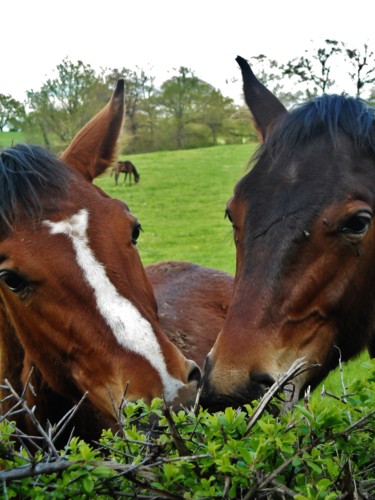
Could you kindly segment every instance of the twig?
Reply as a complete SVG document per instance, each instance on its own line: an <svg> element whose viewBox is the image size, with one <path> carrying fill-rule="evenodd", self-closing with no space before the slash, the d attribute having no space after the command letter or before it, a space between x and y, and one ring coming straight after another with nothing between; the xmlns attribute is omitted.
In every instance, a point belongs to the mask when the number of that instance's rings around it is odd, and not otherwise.
<svg viewBox="0 0 375 500"><path fill-rule="evenodd" d="M300 449L291 457L284 462L278 467L271 472L263 481L255 485L243 498L243 500L251 500L252 498L256 498L256 493L265 488L268 484L273 482L279 474L285 470L293 461L295 457L300 455L312 448L316 444L312 442L309 447Z"/></svg>
<svg viewBox="0 0 375 500"><path fill-rule="evenodd" d="M128 391L129 383L130 382L126 382L124 390L119 406L116 406L109 384L106 387L111 403L116 419L118 427L121 432L123 438L125 438L124 423L123 414L123 410L127 403L126 399L126 395Z"/></svg>
<svg viewBox="0 0 375 500"><path fill-rule="evenodd" d="M21 398L15 390L7 379L5 379L5 383L6 383L10 391L14 397L21 405L25 412L32 422L40 434L45 440L49 447L52 454L57 460L60 456L53 442L50 438L37 419L34 414L35 408L31 409L29 408L23 398Z"/></svg>
<svg viewBox="0 0 375 500"><path fill-rule="evenodd" d="M42 474L50 474L56 472L60 472L65 470L71 466L79 462L68 461L60 459L54 462L40 463L33 465L22 466L8 470L0 470L0 481L11 481Z"/></svg>
<svg viewBox="0 0 375 500"><path fill-rule="evenodd" d="M203 385L199 386L201 387L198 387L194 404L192 410L194 415L197 415L199 407L199 403L201 395L203 389Z"/></svg>
<svg viewBox="0 0 375 500"><path fill-rule="evenodd" d="M86 391L78 403L65 414L60 421L56 424L55 425L56 433L53 438L54 443L64 431L69 423L74 417L76 413L83 403L87 396L88 392ZM59 429L60 425L62 427ZM70 443L70 438L69 441Z"/></svg>
<svg viewBox="0 0 375 500"><path fill-rule="evenodd" d="M279 491L280 491L285 494L288 495L293 498L294 497L298 494L297 493L286 486L280 483L274 479L274 480L271 481L271 484Z"/></svg>
<svg viewBox="0 0 375 500"><path fill-rule="evenodd" d="M255 424L265 410L267 406L272 399L280 390L284 386L292 379L304 371L305 370L301 370L306 366L306 362L304 358L300 358L295 361L287 372L284 373L280 379L275 382L265 394L261 400L258 406L254 412L247 426L246 433L247 434Z"/></svg>
<svg viewBox="0 0 375 500"><path fill-rule="evenodd" d="M230 489L231 483L231 477L227 475L225 477L225 482L223 491L222 496L223 498L227 498L228 497L228 493Z"/></svg>
<svg viewBox="0 0 375 500"><path fill-rule="evenodd" d="M360 427L371 417L375 414L375 410L373 410L358 420L342 431L333 435L333 438L339 437L347 434L355 428Z"/></svg>
<svg viewBox="0 0 375 500"><path fill-rule="evenodd" d="M178 451L179 455L189 455L189 451L179 433L172 418L169 407L166 404L165 400L163 400L163 414L165 417L174 442Z"/></svg>

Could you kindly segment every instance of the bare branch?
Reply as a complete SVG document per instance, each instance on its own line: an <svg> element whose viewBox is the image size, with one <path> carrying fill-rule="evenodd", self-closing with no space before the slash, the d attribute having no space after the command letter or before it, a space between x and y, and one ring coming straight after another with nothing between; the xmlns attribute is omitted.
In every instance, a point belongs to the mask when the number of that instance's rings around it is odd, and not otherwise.
<svg viewBox="0 0 375 500"><path fill-rule="evenodd" d="M62 460L60 459L54 462L40 463L32 465L23 466L7 470L0 470L0 481L9 481L18 480L23 478L30 477L42 474L50 474L56 472L61 472L65 470L73 465L77 463L77 462Z"/></svg>
<svg viewBox="0 0 375 500"><path fill-rule="evenodd" d="M285 387L285 385L295 377L304 371L307 363L304 358L300 358L295 361L287 372L284 373L280 379L275 382L265 394L261 400L258 407L254 412L247 426L246 433L248 433L258 420L265 410L267 406L275 395L280 392L281 389Z"/></svg>
<svg viewBox="0 0 375 500"><path fill-rule="evenodd" d="M34 414L35 408L31 409L28 406L25 400L20 396L18 394L7 379L5 379L5 384L7 385L9 390L12 394L16 401L20 403L25 413L29 418L39 433L45 440L53 456L57 459L59 458L59 454L53 442L48 434L44 429Z"/></svg>

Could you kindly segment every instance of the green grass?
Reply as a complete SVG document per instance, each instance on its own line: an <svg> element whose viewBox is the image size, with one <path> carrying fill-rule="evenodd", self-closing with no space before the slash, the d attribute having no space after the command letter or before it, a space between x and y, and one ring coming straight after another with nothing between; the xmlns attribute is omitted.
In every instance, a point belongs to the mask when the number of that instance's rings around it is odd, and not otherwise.
<svg viewBox="0 0 375 500"><path fill-rule="evenodd" d="M231 145L191 150L161 152L125 156L134 163L141 176L140 182L135 186L122 185L123 173L120 178L120 185L116 188L114 178L108 173L96 181L100 186L113 197L120 198L128 204L133 214L138 217L144 230L140 237L138 246L144 265L164 260L184 260L234 273L235 267L235 257L231 226L224 218L224 210L228 199L232 194L235 184L246 171L248 161L256 145Z"/></svg>
<svg viewBox="0 0 375 500"><path fill-rule="evenodd" d="M3 148L9 147L15 144L22 142L26 142L24 134L20 132L0 132L0 149Z"/></svg>

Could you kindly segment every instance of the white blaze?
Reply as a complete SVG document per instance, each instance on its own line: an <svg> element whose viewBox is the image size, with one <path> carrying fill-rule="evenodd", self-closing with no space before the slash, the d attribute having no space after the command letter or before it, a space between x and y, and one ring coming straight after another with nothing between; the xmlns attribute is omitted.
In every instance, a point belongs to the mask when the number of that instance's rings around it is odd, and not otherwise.
<svg viewBox="0 0 375 500"><path fill-rule="evenodd" d="M112 331L119 344L127 349L136 353L147 359L160 375L164 388L164 396L167 401L172 401L176 396L179 389L183 383L169 374L159 345L150 323L143 317L135 306L118 292L107 276L104 266L96 259L90 247L87 232L89 215L87 209L83 209L65 220L54 222L47 220L43 222L50 228L50 234L64 234L70 238L76 253L78 266L82 269L85 278L92 288L96 299L97 308Z"/></svg>

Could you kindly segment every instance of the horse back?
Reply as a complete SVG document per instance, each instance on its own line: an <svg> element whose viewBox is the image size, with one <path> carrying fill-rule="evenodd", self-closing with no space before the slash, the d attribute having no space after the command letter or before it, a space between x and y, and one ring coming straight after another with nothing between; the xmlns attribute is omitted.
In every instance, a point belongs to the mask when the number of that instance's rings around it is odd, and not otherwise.
<svg viewBox="0 0 375 500"><path fill-rule="evenodd" d="M186 357L194 360L199 366L203 367L205 357L212 347L222 327L232 295L233 283L233 277L224 272L186 262L167 261L152 265L146 266L146 273L152 285L157 302L159 320L162 328L172 342L176 344Z"/></svg>

